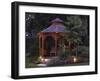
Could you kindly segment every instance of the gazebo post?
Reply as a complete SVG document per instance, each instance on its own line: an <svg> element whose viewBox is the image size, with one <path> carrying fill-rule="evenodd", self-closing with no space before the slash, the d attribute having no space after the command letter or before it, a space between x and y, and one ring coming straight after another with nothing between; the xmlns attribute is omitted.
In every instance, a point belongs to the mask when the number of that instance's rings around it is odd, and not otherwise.
<svg viewBox="0 0 100 81"><path fill-rule="evenodd" d="M57 38L55 34L55 57L57 54Z"/></svg>
<svg viewBox="0 0 100 81"><path fill-rule="evenodd" d="M42 35L42 55L44 58L44 35Z"/></svg>
<svg viewBox="0 0 100 81"><path fill-rule="evenodd" d="M41 43L42 47L41 45L42 51L41 49L42 56L43 58L43 35L42 37L42 42L41 40L42 45Z"/></svg>
<svg viewBox="0 0 100 81"><path fill-rule="evenodd" d="M41 36L39 34L39 51L40 56L42 56L41 53L41 47L43 46L40 46L41 44Z"/></svg>

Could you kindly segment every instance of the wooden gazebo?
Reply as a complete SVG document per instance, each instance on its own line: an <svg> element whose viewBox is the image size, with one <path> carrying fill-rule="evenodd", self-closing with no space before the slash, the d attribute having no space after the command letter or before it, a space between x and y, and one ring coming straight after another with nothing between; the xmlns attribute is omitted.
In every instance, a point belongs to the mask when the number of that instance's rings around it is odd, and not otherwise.
<svg viewBox="0 0 100 81"><path fill-rule="evenodd" d="M61 45L63 45L63 39L64 35L67 35L68 33L68 31L67 31L65 26L63 24L63 20L62 20L58 18L55 19L50 22L52 23L49 27L38 33L39 37L39 53L41 57L50 57L55 56L60 52L58 51L62 49L62 47Z"/></svg>

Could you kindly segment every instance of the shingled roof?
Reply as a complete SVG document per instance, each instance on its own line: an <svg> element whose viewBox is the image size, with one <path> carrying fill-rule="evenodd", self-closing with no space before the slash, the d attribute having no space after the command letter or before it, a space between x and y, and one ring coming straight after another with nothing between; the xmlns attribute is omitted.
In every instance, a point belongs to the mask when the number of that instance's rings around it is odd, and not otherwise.
<svg viewBox="0 0 100 81"><path fill-rule="evenodd" d="M61 18L57 18L51 21L52 24L48 27L42 31L40 32L68 32L68 31L64 25L62 24L53 24L56 23L63 23L63 20L59 19Z"/></svg>

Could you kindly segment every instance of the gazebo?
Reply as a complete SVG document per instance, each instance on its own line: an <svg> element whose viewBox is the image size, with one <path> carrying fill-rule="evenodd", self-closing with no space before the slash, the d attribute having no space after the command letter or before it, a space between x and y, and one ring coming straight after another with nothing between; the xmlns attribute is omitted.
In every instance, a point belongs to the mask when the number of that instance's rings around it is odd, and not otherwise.
<svg viewBox="0 0 100 81"><path fill-rule="evenodd" d="M63 20L59 19L61 18L57 18L51 21L52 24L50 26L38 33L39 39L39 52L40 56L46 58L44 57L49 57L56 56L62 51L58 51L62 49L63 50L62 48L64 47L63 40L64 35L66 35L67 37L68 33L68 32L66 28L63 24L64 23Z"/></svg>

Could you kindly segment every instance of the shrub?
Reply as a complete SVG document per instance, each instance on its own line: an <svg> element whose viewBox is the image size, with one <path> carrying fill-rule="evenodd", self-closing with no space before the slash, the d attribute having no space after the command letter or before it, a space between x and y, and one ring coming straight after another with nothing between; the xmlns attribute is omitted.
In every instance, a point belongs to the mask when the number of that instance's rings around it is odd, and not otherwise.
<svg viewBox="0 0 100 81"><path fill-rule="evenodd" d="M80 46L78 50L78 53L81 55L89 55L89 47L85 46Z"/></svg>
<svg viewBox="0 0 100 81"><path fill-rule="evenodd" d="M57 56L62 60L66 59L69 55L69 51L66 51L62 53Z"/></svg>

